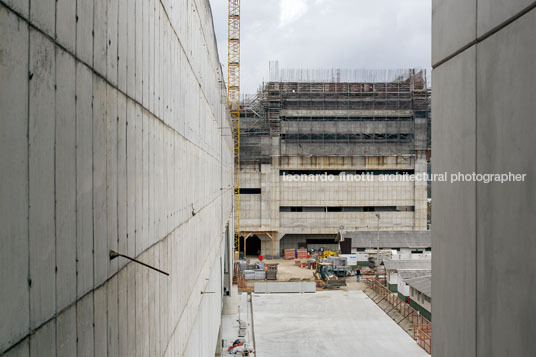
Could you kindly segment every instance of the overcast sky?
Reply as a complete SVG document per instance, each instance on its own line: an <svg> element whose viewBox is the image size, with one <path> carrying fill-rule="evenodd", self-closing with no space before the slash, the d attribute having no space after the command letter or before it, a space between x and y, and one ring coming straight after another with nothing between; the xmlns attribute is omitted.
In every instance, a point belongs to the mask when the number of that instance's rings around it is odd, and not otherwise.
<svg viewBox="0 0 536 357"><path fill-rule="evenodd" d="M254 93L263 80L268 81L269 60L278 60L280 69L289 68L329 69L334 68L357 69L376 69L427 68L431 67L431 0L241 0L241 93ZM218 43L220 57L225 73L227 69L227 0L210 0Z"/></svg>

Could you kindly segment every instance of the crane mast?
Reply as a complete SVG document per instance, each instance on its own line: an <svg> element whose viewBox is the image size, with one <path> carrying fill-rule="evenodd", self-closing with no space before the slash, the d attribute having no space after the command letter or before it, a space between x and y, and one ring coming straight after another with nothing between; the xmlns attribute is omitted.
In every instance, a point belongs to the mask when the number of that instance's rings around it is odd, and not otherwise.
<svg viewBox="0 0 536 357"><path fill-rule="evenodd" d="M235 251L240 251L240 0L228 0L228 101L233 128L234 150L234 206L235 234L235 241L234 243Z"/></svg>

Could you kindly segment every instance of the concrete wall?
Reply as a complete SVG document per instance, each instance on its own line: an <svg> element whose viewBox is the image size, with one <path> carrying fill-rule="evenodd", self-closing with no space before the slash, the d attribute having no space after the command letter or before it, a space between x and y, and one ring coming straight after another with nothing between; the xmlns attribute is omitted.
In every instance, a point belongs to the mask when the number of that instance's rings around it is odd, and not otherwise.
<svg viewBox="0 0 536 357"><path fill-rule="evenodd" d="M279 170L415 170L416 174L426 172L426 159L420 155L416 158L403 156L361 157L281 157L273 160L273 164L242 164L241 169L241 188L261 188L261 194L241 194L241 231L265 231L278 232L277 239L281 239L285 234L325 235L337 233L342 225L347 229L376 229L378 224L376 212L280 212L281 206L318 207L342 207L383 206L414 207L414 211L390 211L380 212L380 230L425 230L427 225L426 204L426 182L398 182L380 181L379 176L373 176L371 181L359 181L343 180L335 174L333 181L295 182L286 181ZM280 249L297 248L282 242ZM267 252L263 249L263 254L271 254L271 241Z"/></svg>
<svg viewBox="0 0 536 357"><path fill-rule="evenodd" d="M89 356L210 355L216 346L221 308L223 286L228 286L225 257L232 239L225 239L226 226L231 220L233 160L232 142L223 83L208 0L170 1L146 0L0 0L0 221L1 225L0 274L0 353L9 356ZM110 248L170 272L169 278L122 258L109 261ZM205 289L216 294L201 294Z"/></svg>
<svg viewBox="0 0 536 357"><path fill-rule="evenodd" d="M536 244L533 238L536 230L534 189L536 182L534 158L534 94L536 90L536 43L533 36L536 23L536 2L532 0L501 1L483 0L463 0L455 1L433 0L433 81L434 85L432 142L434 155L433 168L435 172L527 173L526 182L508 183L433 183L433 276L434 356L527 356L536 353L535 327L536 313L534 307L536 262L525 254L536 250Z"/></svg>

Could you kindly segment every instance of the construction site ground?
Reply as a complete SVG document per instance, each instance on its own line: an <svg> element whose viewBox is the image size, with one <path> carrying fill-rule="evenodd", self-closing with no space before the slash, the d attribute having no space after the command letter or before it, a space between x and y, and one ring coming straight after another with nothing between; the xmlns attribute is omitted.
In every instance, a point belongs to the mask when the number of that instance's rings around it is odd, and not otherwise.
<svg viewBox="0 0 536 357"><path fill-rule="evenodd" d="M314 270L305 268L301 268L295 264L295 260L275 259L273 260L264 260L266 264L274 263L278 263L277 281L281 281L285 282L290 281L304 280L315 281L313 276ZM356 283L356 276L350 276L346 278L347 286L339 288L336 289L345 291L350 290L363 290L365 287L364 283ZM246 292L253 292L253 284L259 281L250 280L246 282L246 288L239 290ZM256 257L248 257L252 262L257 261ZM316 291L322 291L323 289L319 287ZM307 259L302 259L304 263Z"/></svg>
<svg viewBox="0 0 536 357"><path fill-rule="evenodd" d="M301 294L252 294L254 323L257 357L276 356L292 356L296 357L323 356L355 356L388 357L392 356L405 357L424 357L429 355L361 290L350 290L344 291L335 290Z"/></svg>

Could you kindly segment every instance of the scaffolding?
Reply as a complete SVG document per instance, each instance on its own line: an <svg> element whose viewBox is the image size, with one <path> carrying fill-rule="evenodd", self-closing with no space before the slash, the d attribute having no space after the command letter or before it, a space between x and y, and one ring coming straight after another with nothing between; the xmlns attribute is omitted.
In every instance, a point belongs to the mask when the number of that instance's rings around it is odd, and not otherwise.
<svg viewBox="0 0 536 357"><path fill-rule="evenodd" d="M243 127L241 133L244 144L241 148L242 162L268 162L272 156L359 156L414 155L418 152L425 152L429 157L430 145L430 103L431 95L426 70L419 69L389 70L279 70L277 63L270 63L270 82L263 85L255 96L244 98L242 111ZM273 151L273 137L278 138L279 147Z"/></svg>

